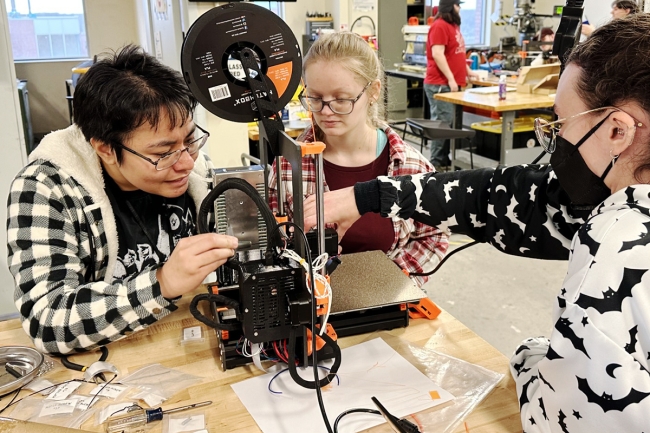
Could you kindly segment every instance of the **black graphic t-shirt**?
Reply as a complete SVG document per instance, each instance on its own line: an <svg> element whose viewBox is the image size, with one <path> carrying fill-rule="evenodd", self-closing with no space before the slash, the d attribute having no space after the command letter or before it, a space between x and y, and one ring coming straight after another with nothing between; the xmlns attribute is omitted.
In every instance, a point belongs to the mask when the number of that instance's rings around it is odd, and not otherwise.
<svg viewBox="0 0 650 433"><path fill-rule="evenodd" d="M114 279L122 279L127 276L135 274L149 267L165 262L181 238L195 234L195 227L194 202L187 192L176 198L167 198L141 191L122 191L108 174L104 172L104 177L106 181L106 191L114 212L117 226L118 240L118 261L113 275Z"/></svg>

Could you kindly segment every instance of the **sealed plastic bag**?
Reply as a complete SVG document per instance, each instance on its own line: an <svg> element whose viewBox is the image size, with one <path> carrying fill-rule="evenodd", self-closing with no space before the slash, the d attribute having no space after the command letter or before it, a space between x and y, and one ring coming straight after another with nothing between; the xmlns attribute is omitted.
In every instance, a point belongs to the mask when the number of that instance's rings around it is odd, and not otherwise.
<svg viewBox="0 0 650 433"><path fill-rule="evenodd" d="M450 393L454 395L454 399L447 403L418 413L408 419L412 422L416 422L422 432L451 433L461 424L463 420L494 388L501 380L504 375L431 349L419 347L385 332L372 334L371 338L379 336L406 359L414 365L434 382ZM387 431L393 431L386 425Z"/></svg>

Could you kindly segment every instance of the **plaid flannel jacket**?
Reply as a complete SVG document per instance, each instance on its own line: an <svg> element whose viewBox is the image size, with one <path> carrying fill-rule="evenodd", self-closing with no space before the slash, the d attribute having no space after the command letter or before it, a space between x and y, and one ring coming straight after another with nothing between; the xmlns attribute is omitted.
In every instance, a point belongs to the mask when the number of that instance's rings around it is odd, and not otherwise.
<svg viewBox="0 0 650 433"><path fill-rule="evenodd" d="M403 220L396 217L392 219L394 231L394 238L392 246L387 254L400 268L411 273L421 273L433 270L446 253L448 246L448 232L442 231L434 227L419 223L409 219ZM404 143L399 135L389 127L385 125L384 130L388 139L389 151L389 164L386 176L395 176L408 175L435 171L432 165L416 150L409 145ZM315 158L309 155L304 157L302 161L303 183L303 193L305 197L316 193L315 176ZM286 194L285 207L290 220L292 217L293 195L291 170L288 162L282 157L281 168L281 177ZM277 169L274 162L273 168L269 176L269 204L274 212L278 212L277 181ZM309 129L301 138L303 142L313 142L313 136ZM428 277L412 277L415 283L421 286L427 281ZM329 190L325 179L325 191Z"/></svg>
<svg viewBox="0 0 650 433"><path fill-rule="evenodd" d="M23 327L39 350L55 354L63 354L92 349L123 337L146 327L175 310L174 300L163 298L156 277L156 268L150 268L121 280L113 281L112 276L117 259L118 237L115 219L109 200L104 191L104 183L99 159L79 129L74 126L49 134L30 155L30 163L13 179L8 200L7 226L8 266L15 280L15 302L21 316ZM201 153L190 176L189 192L198 207L208 190L209 159ZM93 255L95 274L89 275Z"/></svg>

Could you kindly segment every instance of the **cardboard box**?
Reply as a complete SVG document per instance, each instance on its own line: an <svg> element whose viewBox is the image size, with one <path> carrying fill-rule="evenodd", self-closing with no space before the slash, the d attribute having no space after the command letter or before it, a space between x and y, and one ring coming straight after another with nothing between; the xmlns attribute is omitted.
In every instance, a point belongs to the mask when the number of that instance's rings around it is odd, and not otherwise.
<svg viewBox="0 0 650 433"><path fill-rule="evenodd" d="M517 82L517 92L522 93L552 94L556 92L560 70L560 64L551 64L549 65L529 66L521 68L521 70Z"/></svg>

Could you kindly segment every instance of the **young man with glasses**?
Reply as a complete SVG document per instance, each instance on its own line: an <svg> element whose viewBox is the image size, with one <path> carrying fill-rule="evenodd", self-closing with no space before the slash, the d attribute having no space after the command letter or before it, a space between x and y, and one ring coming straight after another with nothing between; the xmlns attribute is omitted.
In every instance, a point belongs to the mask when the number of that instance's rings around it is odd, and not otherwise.
<svg viewBox="0 0 650 433"><path fill-rule="evenodd" d="M306 142L321 141L326 144L323 167L326 191L337 190L380 175L396 176L427 172L434 169L417 150L402 141L400 136L385 123L381 95L381 84L384 80L382 66L375 51L358 35L348 32L341 32L320 37L305 56L303 66L305 87L300 96L303 107L312 114L313 128L308 128L297 140ZM340 245L343 254L375 250L382 250L403 270L409 273L420 273L432 270L449 247L447 234L433 227L411 221L397 220L393 221L369 214L357 222ZM280 168L274 165L269 180L269 201L273 210L278 212L280 204L292 218L293 193L290 164L282 158ZM316 190L315 173L315 159L308 154L302 159L303 182L303 195L314 195ZM286 193L284 203L278 203L277 181L282 182ZM421 285L426 281L426 277L413 277L414 283Z"/></svg>
<svg viewBox="0 0 650 433"><path fill-rule="evenodd" d="M92 349L145 328L176 309L175 303L180 296L197 288L207 275L225 262L237 246L237 238L213 234L196 235L195 216L211 182L211 161L200 151L210 135L194 123L192 116L196 102L179 73L165 66L136 46L129 46L100 60L80 79L74 94L75 123L66 129L50 133L30 155L30 162L16 177L12 184L8 202L8 264L16 282L15 301L26 331L40 350L56 354Z"/></svg>

